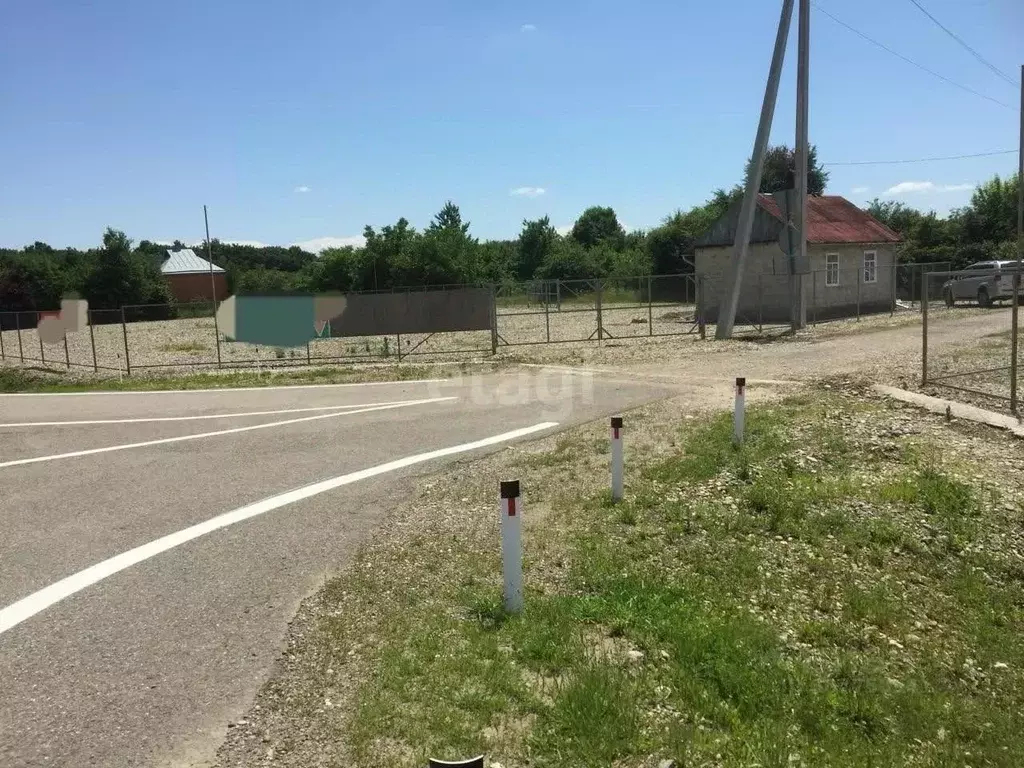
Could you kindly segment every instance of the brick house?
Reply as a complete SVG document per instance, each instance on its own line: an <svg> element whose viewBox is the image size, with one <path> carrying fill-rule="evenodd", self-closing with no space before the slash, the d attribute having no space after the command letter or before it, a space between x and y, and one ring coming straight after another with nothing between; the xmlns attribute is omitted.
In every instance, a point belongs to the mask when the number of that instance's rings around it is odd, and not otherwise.
<svg viewBox="0 0 1024 768"><path fill-rule="evenodd" d="M211 263L197 255L192 249L169 250L161 267L161 271L165 278L175 301L181 303L204 301L210 301L214 292L216 301L220 302L228 297L226 271L217 265L212 265L212 283L211 279Z"/></svg>
<svg viewBox="0 0 1024 768"><path fill-rule="evenodd" d="M902 240L899 235L841 196L809 196L808 201L808 255L811 273L803 278L808 318L825 319L890 310L894 306L896 250ZM788 260L778 242L784 219L771 195L762 194L758 197L736 322L788 322L790 315ZM726 284L741 203L737 201L695 244L695 272L703 281L705 319L709 322L715 322Z"/></svg>

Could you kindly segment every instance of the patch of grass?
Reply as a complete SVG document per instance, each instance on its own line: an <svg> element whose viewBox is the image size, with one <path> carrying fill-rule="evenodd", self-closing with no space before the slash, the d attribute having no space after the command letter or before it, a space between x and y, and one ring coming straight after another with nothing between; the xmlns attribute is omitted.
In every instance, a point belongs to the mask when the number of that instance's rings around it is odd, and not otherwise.
<svg viewBox="0 0 1024 768"><path fill-rule="evenodd" d="M892 443L878 461L876 411L831 394L750 410L745 445L734 448L730 413L680 431L678 449L627 476L628 499L613 505L605 488L588 498L558 494L527 558L527 604L522 616L507 616L500 603L494 559L481 564L451 544L464 571L457 598L405 599L370 674L357 692L358 710L345 736L356 744L357 765L372 765L382 749L393 765L422 765L428 756L462 758L482 752L502 764L547 766L644 765L668 757L683 765L750 766L988 765L1009 767L1024 764L1024 746L1015 721L1024 705L1024 568L1003 553L969 545L1013 517L986 518L987 496L960 478L971 476ZM552 451L518 460L527 469L572 473L590 466L599 445L566 435ZM549 543L558 563L545 559Z"/></svg>
<svg viewBox="0 0 1024 768"><path fill-rule="evenodd" d="M636 683L620 668L606 664L591 663L578 668L570 680L558 686L555 695L555 702L535 731L532 746L541 755L566 755L565 763L583 766L611 765L619 757L631 754L640 733L640 721Z"/></svg>

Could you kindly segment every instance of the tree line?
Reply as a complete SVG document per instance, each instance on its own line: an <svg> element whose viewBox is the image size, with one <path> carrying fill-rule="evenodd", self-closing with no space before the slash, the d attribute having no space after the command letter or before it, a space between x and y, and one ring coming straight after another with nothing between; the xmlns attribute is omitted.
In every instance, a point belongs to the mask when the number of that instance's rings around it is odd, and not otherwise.
<svg viewBox="0 0 1024 768"><path fill-rule="evenodd" d="M391 225L364 228L365 245L326 249L318 255L295 247L258 247L211 240L209 247L213 262L226 270L229 290L234 293L267 293L390 290L394 288L482 283L507 283L546 279L571 280L685 273L692 270L693 243L743 195L739 185L716 190L708 200L689 209L676 211L651 230L626 232L612 207L593 206L584 211L565 235L558 233L548 217L523 221L517 239L482 241L473 236L457 205L449 200L423 230L403 218ZM169 246L144 240L135 245L123 232L108 228L98 249L56 249L40 241L19 250L0 248L0 311L58 309L62 297L73 293L86 298L94 309L115 309L125 305L173 303L160 269L167 250L185 247L179 241ZM1015 258L1016 178L994 178L978 187L967 205L942 218L899 202L874 200L867 210L906 238L900 259L907 262L951 261L956 269L981 259ZM794 160L791 148L770 147L762 174L761 192L773 192L792 184ZM812 149L809 159L808 190L813 195L824 194L829 178ZM207 243L195 248L205 259Z"/></svg>

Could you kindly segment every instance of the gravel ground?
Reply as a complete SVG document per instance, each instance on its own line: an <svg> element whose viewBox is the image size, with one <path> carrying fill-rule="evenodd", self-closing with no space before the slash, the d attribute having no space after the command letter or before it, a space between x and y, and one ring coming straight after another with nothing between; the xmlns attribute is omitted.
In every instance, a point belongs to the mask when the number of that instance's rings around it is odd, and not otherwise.
<svg viewBox="0 0 1024 768"><path fill-rule="evenodd" d="M562 575L553 532L562 524L551 510L556 503L593 494L606 485L605 425L589 426L459 465L422 483L415 510L396 509L372 544L363 550L346 575L304 602L292 623L281 659L248 714L228 728L217 766L337 766L353 764L345 745L345 734L352 721L353 693L367 680L383 641L394 628L384 617L400 614L404 605L437 602L439 609L447 609L446 597L451 591L454 566L449 561L481 560L496 565L495 478L519 477L524 483L526 545L538 548L531 564L531 588L547 593L558 591ZM882 414L855 414L841 419L845 437L863 450L885 454L906 439L940 448L944 465L964 467L970 479L998 489L1006 500L1008 514L1019 514L1024 460L1019 443L1001 433L961 422L946 423L942 418L886 401L880 401ZM689 398L677 398L642 408L627 415L628 461L653 461L674 448L677 426L706 412ZM764 618L784 629L799 622L806 595L777 605L776 613ZM835 380L827 386L856 400L874 398L859 381ZM1018 535L989 542L1008 557L1020 557L1024 543ZM781 392L764 387L751 387L750 397L753 402L775 399ZM780 563L786 564L787 542L765 542L767 549L778 550ZM328 622L334 647L325 647L320 622ZM437 570L422 569L422 562L438 562ZM975 467L999 468L977 474ZM381 744L384 755L394 745Z"/></svg>

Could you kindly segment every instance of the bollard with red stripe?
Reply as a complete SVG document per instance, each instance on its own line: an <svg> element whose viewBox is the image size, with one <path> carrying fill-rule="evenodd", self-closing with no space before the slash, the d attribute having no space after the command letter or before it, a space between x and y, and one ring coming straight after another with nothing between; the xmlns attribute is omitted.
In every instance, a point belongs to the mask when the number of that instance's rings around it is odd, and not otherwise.
<svg viewBox="0 0 1024 768"><path fill-rule="evenodd" d="M623 417L611 417L611 494L613 502L622 500L624 493L624 468L623 445Z"/></svg>
<svg viewBox="0 0 1024 768"><path fill-rule="evenodd" d="M522 517L522 501L519 481L500 481L501 540L504 586L504 599L506 612L517 613L523 609L523 562L521 533Z"/></svg>
<svg viewBox="0 0 1024 768"><path fill-rule="evenodd" d="M742 445L744 436L745 416L745 397L746 379L743 377L737 377L735 383L734 424L734 431L733 440L736 445Z"/></svg>

